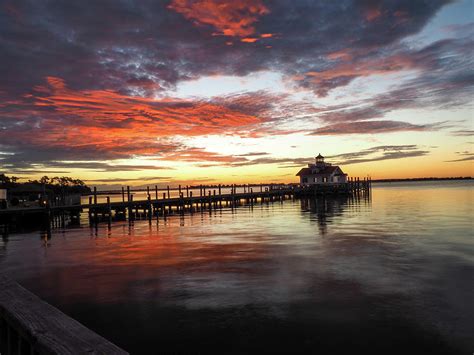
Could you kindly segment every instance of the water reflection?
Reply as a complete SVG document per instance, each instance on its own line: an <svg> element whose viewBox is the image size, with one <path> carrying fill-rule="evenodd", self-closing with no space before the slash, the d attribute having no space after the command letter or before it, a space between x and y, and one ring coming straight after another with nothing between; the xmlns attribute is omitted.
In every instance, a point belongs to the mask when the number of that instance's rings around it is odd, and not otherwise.
<svg viewBox="0 0 474 355"><path fill-rule="evenodd" d="M33 291L85 324L133 353L150 353L150 349L176 353L224 351L237 353L264 352L312 353L317 352L360 352L397 353L408 349L420 353L454 353L472 348L472 291L469 285L473 270L472 225L472 190L464 188L457 190L436 189L436 199L431 189L395 188L374 189L374 196L322 198L250 205L149 221L120 222L41 232L38 244L38 234L12 234L3 239L0 255L0 267Z"/></svg>
<svg viewBox="0 0 474 355"><path fill-rule="evenodd" d="M335 216L342 216L348 208L356 208L362 204L366 208L370 208L371 199L370 194L361 194L353 196L341 195L318 196L300 199L300 203L302 212L309 212L315 215L319 226L320 235L326 235L328 226Z"/></svg>

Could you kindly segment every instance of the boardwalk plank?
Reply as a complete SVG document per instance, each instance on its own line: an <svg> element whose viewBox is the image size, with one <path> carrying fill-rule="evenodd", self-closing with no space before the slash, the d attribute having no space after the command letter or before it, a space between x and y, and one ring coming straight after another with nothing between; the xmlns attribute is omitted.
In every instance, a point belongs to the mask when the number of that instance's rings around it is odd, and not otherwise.
<svg viewBox="0 0 474 355"><path fill-rule="evenodd" d="M5 275L0 275L0 316L28 342L40 354L128 354L126 352L78 322L42 300Z"/></svg>

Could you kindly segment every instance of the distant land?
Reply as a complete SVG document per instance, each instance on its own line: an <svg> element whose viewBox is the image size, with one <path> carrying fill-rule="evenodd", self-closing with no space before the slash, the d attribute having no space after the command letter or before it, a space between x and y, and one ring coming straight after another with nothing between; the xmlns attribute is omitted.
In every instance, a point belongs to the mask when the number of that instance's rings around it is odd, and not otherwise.
<svg viewBox="0 0 474 355"><path fill-rule="evenodd" d="M435 181L456 180L471 180L474 178L469 176L470 177L447 177L443 178L439 177L417 178L410 178L390 179L373 179L372 182L408 182L429 181Z"/></svg>

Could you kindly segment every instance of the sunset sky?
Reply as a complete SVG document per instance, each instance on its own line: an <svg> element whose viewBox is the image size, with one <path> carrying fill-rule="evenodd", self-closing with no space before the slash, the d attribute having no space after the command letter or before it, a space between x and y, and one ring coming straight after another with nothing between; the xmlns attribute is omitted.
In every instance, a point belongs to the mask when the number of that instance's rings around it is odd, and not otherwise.
<svg viewBox="0 0 474 355"><path fill-rule="evenodd" d="M474 1L420 0L349 0L333 1L299 0L170 0L162 1L102 0L92 1L0 0L0 171L27 179L60 175L84 179L90 185L144 184L297 182L295 174L319 153L352 176L383 178L473 176Z"/></svg>

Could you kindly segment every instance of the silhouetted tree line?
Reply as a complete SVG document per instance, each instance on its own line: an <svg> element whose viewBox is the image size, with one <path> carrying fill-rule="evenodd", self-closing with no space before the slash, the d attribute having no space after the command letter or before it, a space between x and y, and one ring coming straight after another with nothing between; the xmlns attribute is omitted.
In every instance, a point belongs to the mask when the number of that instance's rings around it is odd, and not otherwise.
<svg viewBox="0 0 474 355"><path fill-rule="evenodd" d="M2 173L1 175L0 173L0 186L6 187L10 187L15 186L18 180L18 177L13 176L9 177L6 175Z"/></svg>
<svg viewBox="0 0 474 355"><path fill-rule="evenodd" d="M70 177L55 177L49 178L48 176L44 176L37 180L29 180L24 183L18 183L19 178L14 176L8 176L2 173L0 176L0 188L20 188L20 190L22 186L37 186L44 189L52 191L55 193L64 193L68 194L81 193L90 193L91 189L80 179L74 179Z"/></svg>

